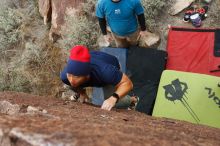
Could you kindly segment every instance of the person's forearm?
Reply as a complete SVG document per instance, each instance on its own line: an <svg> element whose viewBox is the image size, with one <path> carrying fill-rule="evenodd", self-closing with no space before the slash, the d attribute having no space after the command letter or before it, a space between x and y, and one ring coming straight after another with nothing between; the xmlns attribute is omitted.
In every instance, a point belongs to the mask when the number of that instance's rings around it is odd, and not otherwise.
<svg viewBox="0 0 220 146"><path fill-rule="evenodd" d="M105 18L100 18L98 17L99 24L103 35L107 35L106 22Z"/></svg>
<svg viewBox="0 0 220 146"><path fill-rule="evenodd" d="M105 110L109 110L109 111L113 108L120 98L124 97L133 87L133 85L131 81L127 76L128 75L123 74L122 77L121 81L116 85L116 90L109 98L104 101L101 108Z"/></svg>
<svg viewBox="0 0 220 146"><path fill-rule="evenodd" d="M144 13L139 15L138 16L138 20L141 30L141 31L145 31L146 29L145 18Z"/></svg>
<svg viewBox="0 0 220 146"><path fill-rule="evenodd" d="M116 86L116 90L115 93L119 95L119 98L124 97L126 94L127 96L127 93L133 89L133 85L130 79L124 74L123 73L122 81Z"/></svg>
<svg viewBox="0 0 220 146"><path fill-rule="evenodd" d="M125 94L126 96L128 92L132 90L133 86L131 83L124 83L122 84L116 89L115 94L116 92L119 96L119 98L121 98L125 96Z"/></svg>

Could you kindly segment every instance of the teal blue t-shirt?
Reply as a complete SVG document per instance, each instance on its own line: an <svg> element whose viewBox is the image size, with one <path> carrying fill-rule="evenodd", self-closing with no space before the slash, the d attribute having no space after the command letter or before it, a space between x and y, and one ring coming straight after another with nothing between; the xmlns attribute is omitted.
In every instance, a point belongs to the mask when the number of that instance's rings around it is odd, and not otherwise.
<svg viewBox="0 0 220 146"><path fill-rule="evenodd" d="M106 18L106 20L108 24L111 29L111 31L117 35L121 36L125 36L134 33L137 29L138 28L137 15L143 14L144 12L144 10L140 0L122 0L118 2L112 2L112 0L98 0L98 2L96 6L96 16L100 18Z"/></svg>

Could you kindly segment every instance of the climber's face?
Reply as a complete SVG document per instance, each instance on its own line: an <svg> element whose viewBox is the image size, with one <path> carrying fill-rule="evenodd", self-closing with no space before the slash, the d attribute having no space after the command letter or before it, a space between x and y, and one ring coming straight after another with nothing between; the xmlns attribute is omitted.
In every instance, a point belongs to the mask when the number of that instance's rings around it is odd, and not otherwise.
<svg viewBox="0 0 220 146"><path fill-rule="evenodd" d="M89 76L75 76L72 74L67 73L67 78L69 81L72 87L77 87L81 85L86 82L89 78Z"/></svg>

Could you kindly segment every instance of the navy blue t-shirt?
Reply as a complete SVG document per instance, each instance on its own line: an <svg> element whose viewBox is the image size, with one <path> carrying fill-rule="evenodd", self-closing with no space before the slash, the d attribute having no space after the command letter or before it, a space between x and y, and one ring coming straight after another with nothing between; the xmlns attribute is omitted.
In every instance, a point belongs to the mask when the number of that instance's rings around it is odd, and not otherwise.
<svg viewBox="0 0 220 146"><path fill-rule="evenodd" d="M120 65L117 58L116 57L103 52L95 51L91 51L90 53L91 57L90 66L91 70L90 75L90 79L85 83L80 86L81 87L102 87L106 85L116 85L121 81L123 73L120 70ZM70 84L67 78L67 71L65 67L60 76L61 78L61 79L65 84L70 85Z"/></svg>

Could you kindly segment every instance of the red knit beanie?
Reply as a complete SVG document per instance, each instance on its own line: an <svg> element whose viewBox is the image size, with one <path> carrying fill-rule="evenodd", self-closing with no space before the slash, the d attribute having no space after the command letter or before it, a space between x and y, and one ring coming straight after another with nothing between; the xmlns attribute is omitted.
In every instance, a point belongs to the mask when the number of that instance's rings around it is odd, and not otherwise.
<svg viewBox="0 0 220 146"><path fill-rule="evenodd" d="M70 54L69 59L67 63L67 73L74 74L72 75L79 76L84 76L89 75L90 71L90 55L89 51L86 47L81 45L76 45L78 46L74 46L70 51Z"/></svg>

